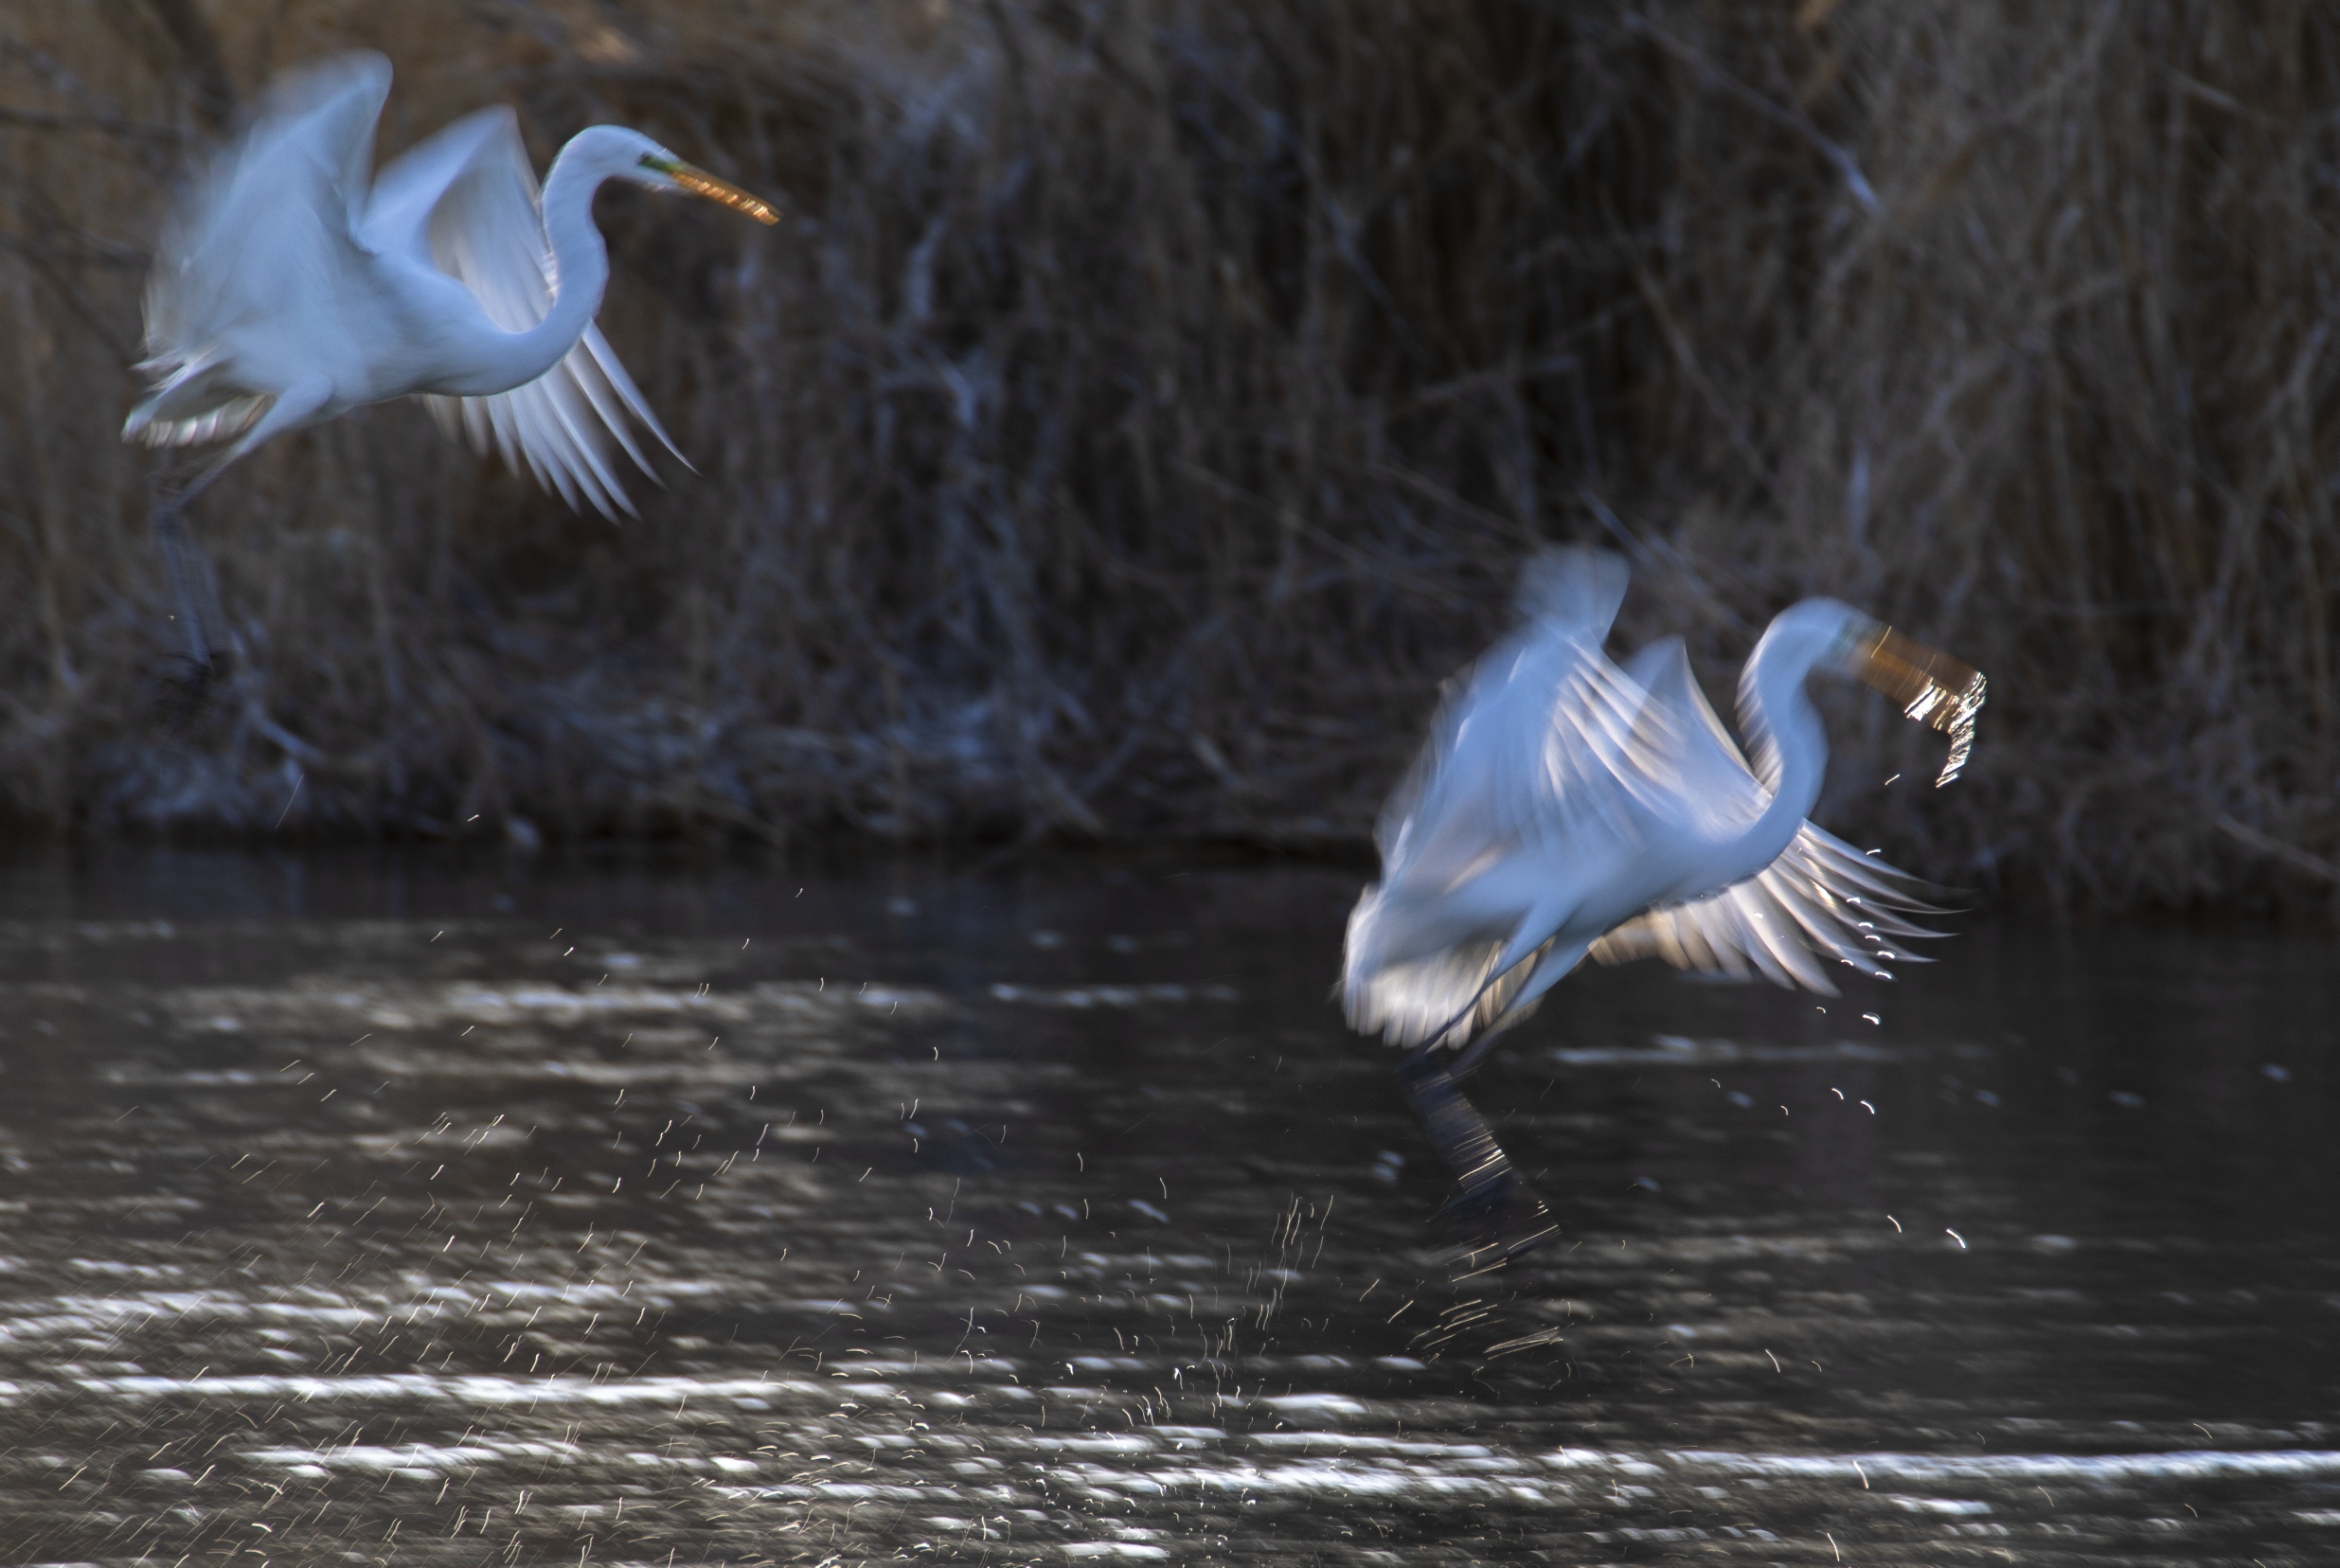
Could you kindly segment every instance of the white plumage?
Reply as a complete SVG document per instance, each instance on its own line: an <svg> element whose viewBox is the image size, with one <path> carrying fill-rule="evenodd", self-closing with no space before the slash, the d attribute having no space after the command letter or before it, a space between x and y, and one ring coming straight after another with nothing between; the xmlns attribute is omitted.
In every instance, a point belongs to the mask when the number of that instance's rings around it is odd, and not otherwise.
<svg viewBox="0 0 2340 1568"><path fill-rule="evenodd" d="M1914 918L1930 912L1924 885L1806 822L1825 772L1826 739L1802 685L1811 673L1868 679L1952 735L1961 761L1982 695L1982 678L1833 600L1809 599L1780 614L1761 639L1742 678L1740 710L1759 764L1752 770L1698 688L1678 638L1651 645L1619 668L1601 650L1628 579L1624 562L1605 553L1570 549L1538 559L1522 597L1527 622L1468 672L1441 709L1419 763L1385 809L1378 836L1384 875L1358 902L1348 931L1343 993L1351 1025L1403 1045L1455 1048L1524 1018L1550 986L1587 956L1609 963L1641 956L1831 992L1831 971L1845 965L1884 976L1906 939L1932 935Z"/></svg>
<svg viewBox="0 0 2340 1568"><path fill-rule="evenodd" d="M558 275L540 214L540 194L512 111L498 105L457 120L382 169L360 231L380 254L402 256L410 266L434 266L468 288L491 326L507 333L523 333L542 321L554 301ZM613 437L641 472L654 472L628 429L628 416L638 421L677 459L680 454L599 330L588 323L573 347L544 375L502 392L464 397L424 391L424 401L450 435L462 434L482 453L494 449L513 467L525 467L573 507L588 503L606 515L634 509L605 458L601 437Z"/></svg>
<svg viewBox="0 0 2340 1568"><path fill-rule="evenodd" d="M455 122L384 167L368 186L374 131L390 85L390 65L380 55L357 52L293 71L271 84L250 127L205 167L164 236L146 295L149 395L128 416L124 437L168 447L233 441L186 491L158 506L156 517L197 666L208 664L176 513L229 463L277 434L402 395L425 395L443 423L527 470L570 503L612 514L634 511L607 454L612 439L646 473L650 464L628 426L637 420L672 453L673 445L593 322L608 277L607 253L591 217L593 192L607 178L700 195L772 223L773 209L629 129L591 126L563 147L540 192L510 109L490 108Z"/></svg>

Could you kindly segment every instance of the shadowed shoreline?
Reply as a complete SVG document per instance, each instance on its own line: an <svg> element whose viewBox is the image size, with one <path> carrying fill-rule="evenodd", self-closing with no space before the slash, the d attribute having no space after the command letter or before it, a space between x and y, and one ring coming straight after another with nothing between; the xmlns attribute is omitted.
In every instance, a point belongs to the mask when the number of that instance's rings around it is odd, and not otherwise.
<svg viewBox="0 0 2340 1568"><path fill-rule="evenodd" d="M2174 3L2102 11L1848 3L1717 11L1683 3L957 5L402 6L395 18L296 5L266 17L153 0L30 0L0 23L0 830L29 837L694 837L796 845L836 831L931 842L1220 842L1348 854L1418 740L1438 684L1498 633L1517 561L1543 541L1597 540L1635 557L1621 638L1679 630L1715 696L1773 610L1832 593L1978 665L1993 693L1966 777L1927 792L1924 740L1871 697L1829 710L1839 764L1820 820L1920 873L2011 905L2327 915L2340 849L2330 487L2340 434L2320 173L2334 161L2337 29L2308 7L2235 19ZM387 51L400 73L384 155L481 103L514 103L538 163L585 123L630 123L783 207L769 234L621 191L598 204L619 277L601 323L691 459L625 528L578 518L399 405L285 441L237 471L190 512L235 633L235 673L198 714L165 713L170 593L144 534L147 456L121 446L147 249L180 167L277 68L358 45Z"/></svg>

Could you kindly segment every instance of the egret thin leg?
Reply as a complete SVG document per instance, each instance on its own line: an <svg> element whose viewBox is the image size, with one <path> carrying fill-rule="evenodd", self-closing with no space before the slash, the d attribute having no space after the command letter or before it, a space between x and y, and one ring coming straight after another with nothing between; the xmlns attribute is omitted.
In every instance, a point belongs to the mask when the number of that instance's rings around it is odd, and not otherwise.
<svg viewBox="0 0 2340 1568"><path fill-rule="evenodd" d="M166 481L158 481L151 526L164 559L183 644L194 680L200 684L213 673L212 626L224 624L209 560L188 535L183 519L187 508L244 450L241 444L206 465L185 487L170 492Z"/></svg>
<svg viewBox="0 0 2340 1568"><path fill-rule="evenodd" d="M1455 1082L1455 1054L1435 1043L1413 1051L1398 1068L1397 1078L1424 1130L1457 1176L1458 1191L1437 1212L1436 1221L1461 1233L1466 1262L1475 1269L1515 1256L1559 1234L1545 1204L1517 1173L1486 1122Z"/></svg>
<svg viewBox="0 0 2340 1568"><path fill-rule="evenodd" d="M1455 1060L1447 1071L1452 1079L1458 1081L1467 1077L1474 1071L1491 1048L1508 1030L1509 1025L1497 1024L1455 1053Z"/></svg>

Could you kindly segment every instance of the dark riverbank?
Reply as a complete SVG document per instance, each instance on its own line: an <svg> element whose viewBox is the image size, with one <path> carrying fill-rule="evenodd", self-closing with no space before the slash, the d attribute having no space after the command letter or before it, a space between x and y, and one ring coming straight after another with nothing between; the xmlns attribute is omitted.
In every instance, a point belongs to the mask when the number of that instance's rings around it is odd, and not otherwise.
<svg viewBox="0 0 2340 1568"><path fill-rule="evenodd" d="M1843 760L1831 823L1917 870L2021 906L2325 913L2340 872L2332 472L2340 446L2324 171L2340 156L2340 32L2318 7L2136 6L1518 4L748 5L414 4L375 10L27 0L0 36L0 823L24 835L695 835L800 843L836 827L917 839L1229 840L1301 847L1358 845L1443 679L1496 629L1516 561L1545 539L1604 539L1637 555L1627 638L1681 631L1718 694L1771 611L1805 593L1836 593L1983 667L1993 695L1967 778L1925 794L1928 738L1872 703L1831 713ZM616 266L603 324L692 461L624 527L578 519L398 406L276 444L200 505L242 652L228 700L191 722L157 709L170 633L143 516L146 456L120 446L146 249L175 170L276 68L358 44L397 62L384 152L483 102L515 103L539 163L583 123L625 120L782 202L788 220L768 233L620 191L599 204Z"/></svg>

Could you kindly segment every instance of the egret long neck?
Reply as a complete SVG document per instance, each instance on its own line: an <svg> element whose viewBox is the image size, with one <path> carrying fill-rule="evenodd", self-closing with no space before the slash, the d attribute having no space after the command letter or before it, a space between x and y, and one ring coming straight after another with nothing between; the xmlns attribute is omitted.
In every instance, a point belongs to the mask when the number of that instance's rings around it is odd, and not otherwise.
<svg viewBox="0 0 2340 1568"><path fill-rule="evenodd" d="M554 298L549 312L533 328L506 333L486 347L500 391L526 384L544 375L574 347L597 314L610 276L606 246L592 218L593 196L607 173L574 155L574 143L557 157L545 183L542 202L544 221L554 259Z"/></svg>
<svg viewBox="0 0 2340 1568"><path fill-rule="evenodd" d="M1772 789L1770 803L1737 843L1741 878L1767 867L1789 846L1816 803L1825 778L1827 740L1819 717L1804 688L1816 659L1808 652L1789 652L1768 637L1759 643L1744 670L1741 685L1741 722L1756 744L1756 772Z"/></svg>

